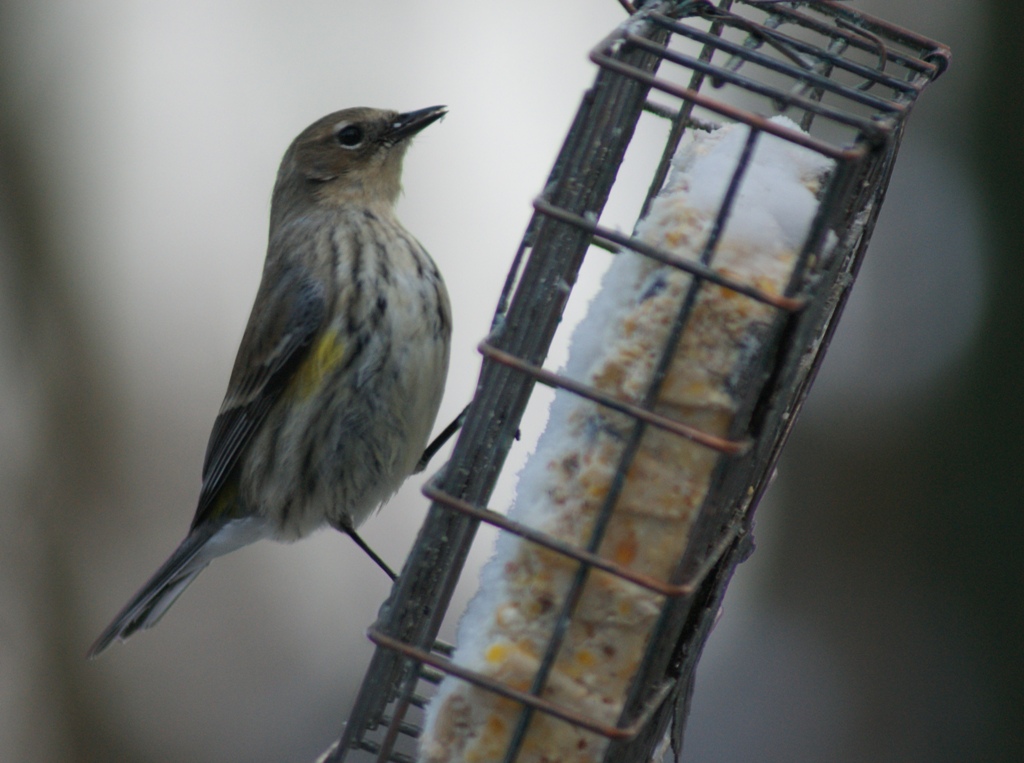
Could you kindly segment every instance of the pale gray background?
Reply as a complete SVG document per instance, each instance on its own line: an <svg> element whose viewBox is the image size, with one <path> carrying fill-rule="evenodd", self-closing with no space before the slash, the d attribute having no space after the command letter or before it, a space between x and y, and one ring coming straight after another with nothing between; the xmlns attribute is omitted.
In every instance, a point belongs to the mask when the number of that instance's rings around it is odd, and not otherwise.
<svg viewBox="0 0 1024 763"><path fill-rule="evenodd" d="M0 2L4 174L0 214L0 759L14 761L308 761L337 736L371 650L363 635L387 589L387 581L346 539L327 531L291 548L264 543L217 562L154 630L88 664L83 654L97 632L179 541L191 518L204 448L260 274L271 188L280 155L299 129L326 112L356 104L408 109L447 103L451 115L418 138L408 157L400 216L433 254L449 283L456 321L451 374L440 420L444 424L469 400L480 365L475 346L486 330L505 271L578 100L594 73L585 52L624 17L615 0L498 3L178 2ZM832 550L805 560L788 515L828 525L836 484L810 500L800 486L828 476L821 449L838 442L837 455L871 451L880 437L922 412L958 370L978 333L987 286L980 251L986 239L965 153L967 98L976 79L974 2L903 1L854 4L957 46L955 66L925 97L914 118L869 260L825 372L758 526L759 552L741 571L703 665L690 732L689 760L935 760L961 757L991 736L986 714L1000 701L979 665L987 649L967 617L948 601L930 608L942 586L926 567L911 583L897 563L917 541L912 531L840 546L850 533L805 541ZM363 531L385 557L400 565L426 508L416 478ZM880 547L878 561L899 585L863 584L843 559ZM532 410L512 463L521 463L540 421ZM816 618L824 612L844 613L863 626L855 639L841 616ZM504 506L513 480L510 471L493 503ZM869 464L855 482L873 482Z"/></svg>

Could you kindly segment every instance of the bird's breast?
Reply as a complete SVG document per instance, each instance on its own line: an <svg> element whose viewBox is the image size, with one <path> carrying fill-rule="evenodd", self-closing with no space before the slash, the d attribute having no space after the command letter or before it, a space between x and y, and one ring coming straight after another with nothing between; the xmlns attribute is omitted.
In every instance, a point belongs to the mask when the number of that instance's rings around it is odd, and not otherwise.
<svg viewBox="0 0 1024 763"><path fill-rule="evenodd" d="M327 521L337 525L342 518L355 527L398 489L417 463L429 437L442 396L449 363L450 311L444 285L435 266L417 242L402 230L374 217L337 228L330 240L333 251L330 311L323 325L250 451L242 475L242 492L247 503L258 505L258 512L270 517L280 539L299 538Z"/></svg>

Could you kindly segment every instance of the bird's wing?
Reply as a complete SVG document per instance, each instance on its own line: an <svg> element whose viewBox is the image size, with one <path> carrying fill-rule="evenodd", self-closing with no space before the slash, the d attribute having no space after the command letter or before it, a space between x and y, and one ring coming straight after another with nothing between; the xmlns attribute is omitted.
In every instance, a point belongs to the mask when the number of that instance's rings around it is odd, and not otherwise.
<svg viewBox="0 0 1024 763"><path fill-rule="evenodd" d="M314 336L323 324L326 308L323 287L315 280L292 271L277 274L272 278L265 278L254 309L240 346L225 398L209 439L203 470L203 482L196 512L192 525L193 529L214 514L218 495L246 447L252 440L299 365L308 353Z"/></svg>

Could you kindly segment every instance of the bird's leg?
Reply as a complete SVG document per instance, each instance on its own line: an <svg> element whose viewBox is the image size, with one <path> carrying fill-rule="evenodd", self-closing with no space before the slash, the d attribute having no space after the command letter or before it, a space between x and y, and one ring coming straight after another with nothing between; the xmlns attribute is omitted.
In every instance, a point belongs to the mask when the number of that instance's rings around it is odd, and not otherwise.
<svg viewBox="0 0 1024 763"><path fill-rule="evenodd" d="M358 534L355 529L346 522L342 522L335 526L348 535L356 544L361 549L368 555L393 582L397 579L397 576L386 563Z"/></svg>
<svg viewBox="0 0 1024 763"><path fill-rule="evenodd" d="M422 472L427 466L429 462L438 451L461 427L466 417L469 405L467 405L453 421L427 446L413 471L414 474Z"/></svg>
<svg viewBox="0 0 1024 763"><path fill-rule="evenodd" d="M462 426L465 420L469 406L467 405L453 421L427 446L412 473L415 474L422 472L436 453ZM522 435L518 428L515 433L514 438L518 441Z"/></svg>

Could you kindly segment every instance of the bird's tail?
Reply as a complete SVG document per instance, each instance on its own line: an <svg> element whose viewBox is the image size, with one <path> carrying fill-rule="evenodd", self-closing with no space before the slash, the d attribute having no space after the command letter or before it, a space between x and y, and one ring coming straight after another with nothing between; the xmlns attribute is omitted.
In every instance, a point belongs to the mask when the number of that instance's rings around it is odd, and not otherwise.
<svg viewBox="0 0 1024 763"><path fill-rule="evenodd" d="M101 634L87 652L89 659L95 658L116 640L125 640L137 631L147 629L155 625L186 588L214 558L258 539L260 533L254 533L246 520L204 523L193 529L169 558L130 600Z"/></svg>

